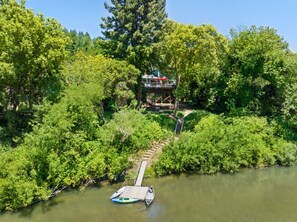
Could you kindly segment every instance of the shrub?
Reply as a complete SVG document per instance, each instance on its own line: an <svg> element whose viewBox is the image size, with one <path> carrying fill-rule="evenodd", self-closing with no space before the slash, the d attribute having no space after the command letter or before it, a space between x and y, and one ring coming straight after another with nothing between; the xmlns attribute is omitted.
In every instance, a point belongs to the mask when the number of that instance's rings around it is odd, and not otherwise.
<svg viewBox="0 0 297 222"><path fill-rule="evenodd" d="M189 132L183 133L178 141L169 145L164 151L160 159L155 166L156 175L161 175L173 173L188 172L193 172L203 174L212 174L220 171L232 173L238 171L240 167L252 167L267 166L276 164L285 165L292 165L296 160L296 145L286 141L276 135L274 127L270 125L265 118L253 117L229 118L212 115L203 118L196 126L193 132Z"/></svg>

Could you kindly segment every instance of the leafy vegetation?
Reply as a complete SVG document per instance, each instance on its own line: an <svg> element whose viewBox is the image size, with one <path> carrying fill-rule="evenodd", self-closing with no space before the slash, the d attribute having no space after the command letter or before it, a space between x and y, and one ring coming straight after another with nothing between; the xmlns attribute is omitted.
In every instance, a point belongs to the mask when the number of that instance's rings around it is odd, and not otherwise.
<svg viewBox="0 0 297 222"><path fill-rule="evenodd" d="M71 56L74 56L76 53L81 52L87 53L93 55L103 54L107 55L106 48L106 41L99 37L95 38L92 39L89 33L78 32L75 30L70 30L64 29L64 31L71 41L67 44L66 48L70 53Z"/></svg>
<svg viewBox="0 0 297 222"><path fill-rule="evenodd" d="M197 105L198 101L202 106L206 108L214 104L217 93L218 82L222 73L223 58L227 50L227 39L216 31L212 25L203 25L199 26L180 24L173 21L168 21L165 30L164 39L154 46L159 53L160 61L160 66L168 72L168 68L173 70L177 83L177 88L175 94L176 98L187 98ZM208 49L211 45L211 50Z"/></svg>
<svg viewBox="0 0 297 222"><path fill-rule="evenodd" d="M252 27L239 33L232 31L233 37L229 44L228 63L228 71L225 76L226 80L226 86L224 90L224 94L227 98L227 105L231 108L242 108L261 115L279 115L281 112L280 108L286 99L286 92L291 88L297 77L296 70L297 70L296 57L289 51L287 43L280 37L274 29L261 27L260 28Z"/></svg>
<svg viewBox="0 0 297 222"><path fill-rule="evenodd" d="M125 60L132 64L141 71L141 74L149 72L152 68L156 68L155 64L157 60L155 50L154 52L153 44L159 42L163 35L163 29L167 15L165 11L166 0L125 1L117 0L112 0L110 5L106 2L105 7L111 15L107 17L102 18L103 22L100 27L104 30L103 34L107 41L106 47L109 54L116 58ZM138 105L140 105L142 94L141 75L139 75L137 81L138 84L137 89L137 94Z"/></svg>
<svg viewBox="0 0 297 222"><path fill-rule="evenodd" d="M152 142L163 139L166 135L166 131L162 130L158 123L149 120L137 110L123 110L115 114L111 121L100 126L98 116L95 110L96 100L100 98L100 91L96 89L96 93L91 94L82 87L82 89L75 87L65 92L65 95L60 102L52 106L48 113L44 116L42 124L35 125L32 132L26 136L23 143L16 149L0 153L1 162L0 175L0 193L1 197L0 206L0 210L10 210L25 206L35 201L47 199L57 190L67 187L75 187L80 186L86 182L94 179L99 180L106 179L113 180L124 170L129 167L128 157L139 150L148 148Z"/></svg>
<svg viewBox="0 0 297 222"><path fill-rule="evenodd" d="M66 56L66 51L65 46L68 41L63 32L61 25L55 19L46 19L41 15L34 16L33 11L25 8L24 2L20 4L15 1L4 1L0 7L0 76L1 80L0 87L0 103L7 125L6 130L10 134L16 134L17 128L18 117L17 112L31 111L34 104L38 104L44 97L54 99L60 91L60 71L61 65Z"/></svg>
<svg viewBox="0 0 297 222"><path fill-rule="evenodd" d="M73 62L67 64L63 73L65 81L67 86L72 86L89 85L88 91L91 93L96 93L95 88L93 88L93 85L97 85L103 92L102 102L106 102L116 110L117 110L117 107L121 107L127 105L134 99L134 94L133 89L137 81L137 76L139 75L139 71L133 66L123 61L119 61L107 58L101 55L93 56L80 52L75 55ZM103 108L101 105L101 113L103 112Z"/></svg>
<svg viewBox="0 0 297 222"><path fill-rule="evenodd" d="M147 116L150 120L158 122L161 126L169 131L173 132L175 129L176 124L176 120L171 118L170 118L169 114L163 113L155 113L151 112L147 114Z"/></svg>
<svg viewBox="0 0 297 222"><path fill-rule="evenodd" d="M0 5L0 206L0 211L20 208L40 200L45 200L64 188L82 186L90 181L115 180L119 174L130 166L128 159L138 151L147 149L152 142L167 139L177 122L165 113L154 113L135 110L136 98L141 99L141 75L157 68L169 77L175 78L177 85L174 95L198 109L185 118L184 132L180 134L180 139L171 143L165 150L154 168L157 175L186 172L213 174L219 171L234 173L243 167L257 167L273 165L291 165L296 162L297 120L297 55L290 51L287 44L274 29L267 27L249 27L239 32L232 30L230 40L223 36L211 25L186 25L166 20L165 0L135 1L123 1L113 0L104 6L111 14L103 20L104 38L91 38L89 34L65 29L54 19L45 18L40 14L36 15L30 10L25 8L25 1L1 0Z"/></svg>
<svg viewBox="0 0 297 222"><path fill-rule="evenodd" d="M264 118L252 117L229 118L215 115L211 115L201 119L201 120L195 127L194 132L186 132L181 135L178 141L168 146L155 166L156 174L161 175L173 173L190 172L202 174L212 174L220 171L233 173L238 171L242 167L254 167L274 165L276 164L288 166L294 164L296 160L296 144L287 141L276 135L276 129Z"/></svg>
<svg viewBox="0 0 297 222"><path fill-rule="evenodd" d="M200 120L204 117L211 115L211 113L204 110L196 110L190 114L185 118L184 129L186 131L193 131Z"/></svg>

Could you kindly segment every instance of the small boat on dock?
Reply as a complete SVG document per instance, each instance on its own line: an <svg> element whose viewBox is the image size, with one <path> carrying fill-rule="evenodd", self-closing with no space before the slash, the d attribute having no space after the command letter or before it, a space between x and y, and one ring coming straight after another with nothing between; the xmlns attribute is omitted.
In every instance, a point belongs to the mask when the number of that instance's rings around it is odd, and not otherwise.
<svg viewBox="0 0 297 222"><path fill-rule="evenodd" d="M126 198L122 197L124 198L114 198L113 197L112 202L120 203L123 204L134 203L139 201L139 199L133 198Z"/></svg>
<svg viewBox="0 0 297 222"><path fill-rule="evenodd" d="M145 200L144 200L147 207L149 207L153 201L155 197L155 194L153 186L150 186L145 197Z"/></svg>
<svg viewBox="0 0 297 222"><path fill-rule="evenodd" d="M111 199L117 198L118 197L123 193L126 188L126 186L122 187L119 189L114 193L113 194L110 198Z"/></svg>
<svg viewBox="0 0 297 222"><path fill-rule="evenodd" d="M145 203L147 207L151 205L151 204L154 200L155 196L155 194L153 186L148 187L144 186L141 186L144 175L145 170L147 163L147 161L143 160L140 167L135 184L133 185L135 186L125 186L116 191L110 198L113 202L124 204L133 203L140 201L146 202Z"/></svg>

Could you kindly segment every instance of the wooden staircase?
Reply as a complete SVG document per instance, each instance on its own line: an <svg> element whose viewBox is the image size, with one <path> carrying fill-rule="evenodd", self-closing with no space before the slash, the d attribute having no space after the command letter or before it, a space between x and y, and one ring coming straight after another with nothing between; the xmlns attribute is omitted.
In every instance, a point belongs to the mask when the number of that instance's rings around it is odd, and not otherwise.
<svg viewBox="0 0 297 222"><path fill-rule="evenodd" d="M150 149L146 150L144 154L142 156L141 160L143 161L147 161L149 167L150 166L151 166L155 159L161 154L162 150L169 142L170 141L166 140L161 142L155 143L153 144Z"/></svg>

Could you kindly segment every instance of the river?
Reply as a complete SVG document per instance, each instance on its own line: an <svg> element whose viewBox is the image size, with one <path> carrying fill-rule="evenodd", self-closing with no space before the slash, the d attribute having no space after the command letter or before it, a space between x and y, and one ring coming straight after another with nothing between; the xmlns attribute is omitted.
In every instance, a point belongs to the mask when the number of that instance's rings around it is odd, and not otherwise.
<svg viewBox="0 0 297 222"><path fill-rule="evenodd" d="M229 175L219 174L215 175L171 176L160 178L144 179L144 185L154 185L156 193L156 198L151 207L146 209L145 204L141 202L135 204L123 205L113 203L108 199L112 193L121 186L121 184L109 185L103 185L100 187L89 188L83 192L75 191L71 191L65 192L48 202L39 204L13 213L9 212L0 215L1 222L103 222L137 222L167 221L172 222L194 221L205 222L292 222L297 221L297 166L287 168L285 167L275 167L263 169L245 169L241 172L233 175Z"/></svg>

